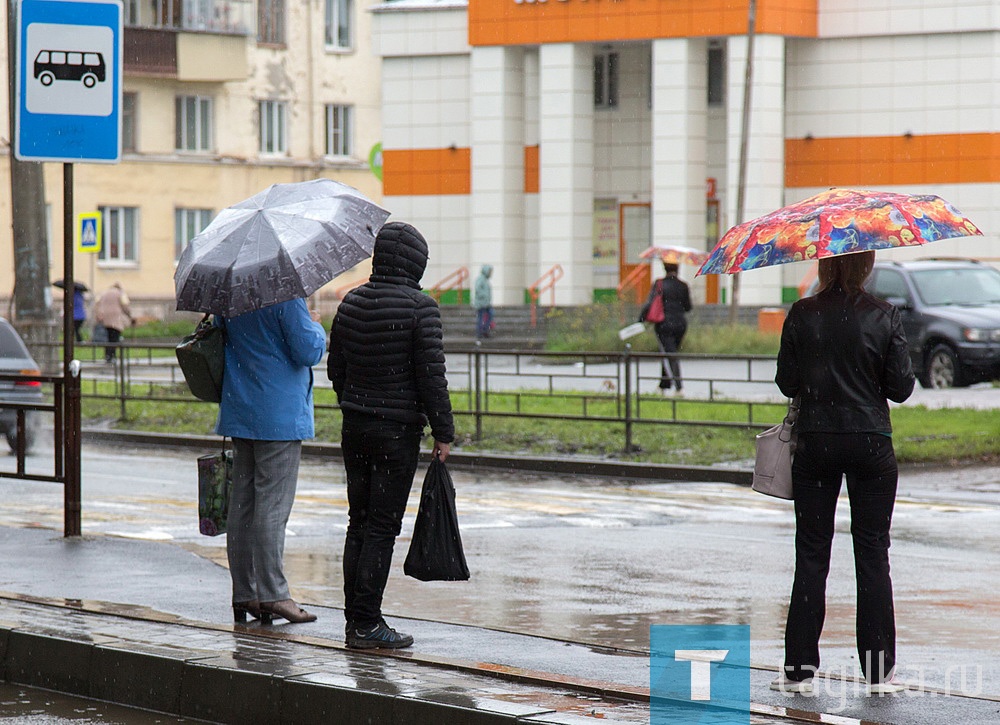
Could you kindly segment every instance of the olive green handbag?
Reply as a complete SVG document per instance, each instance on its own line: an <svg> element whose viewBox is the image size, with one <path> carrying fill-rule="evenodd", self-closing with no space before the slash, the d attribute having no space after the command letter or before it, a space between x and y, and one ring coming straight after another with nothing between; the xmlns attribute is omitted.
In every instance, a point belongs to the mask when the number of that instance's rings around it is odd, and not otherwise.
<svg viewBox="0 0 1000 725"><path fill-rule="evenodd" d="M220 402L225 362L225 340L223 328L213 325L210 314L206 314L196 327L193 333L185 337L176 347L176 356L185 379L193 395L202 400L210 402Z"/></svg>

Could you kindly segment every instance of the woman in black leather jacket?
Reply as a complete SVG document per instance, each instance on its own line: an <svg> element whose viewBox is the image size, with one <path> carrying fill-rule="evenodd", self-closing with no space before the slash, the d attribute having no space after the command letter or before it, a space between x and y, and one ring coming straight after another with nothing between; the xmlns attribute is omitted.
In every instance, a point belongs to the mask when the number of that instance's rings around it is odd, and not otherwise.
<svg viewBox="0 0 1000 725"><path fill-rule="evenodd" d="M851 511L857 586L856 638L861 667L872 692L889 692L903 688L890 681L895 667L895 624L889 562L890 530L898 473L892 442L888 401L904 402L913 391L914 377L898 310L862 289L874 262L874 251L825 258L819 261L820 292L793 305L783 327L775 381L785 396L800 398L797 447L792 468L796 522L796 553L795 574L786 624L784 673L771 684L773 689L794 692L810 692L811 679L820 664L819 641L825 618L825 590L830 561L836 509L842 478L846 475Z"/></svg>

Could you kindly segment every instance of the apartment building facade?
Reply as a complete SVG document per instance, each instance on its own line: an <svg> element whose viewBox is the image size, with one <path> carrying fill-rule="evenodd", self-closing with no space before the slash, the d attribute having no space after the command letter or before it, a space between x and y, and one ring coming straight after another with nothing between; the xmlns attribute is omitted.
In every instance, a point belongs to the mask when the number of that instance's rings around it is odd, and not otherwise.
<svg viewBox="0 0 1000 725"><path fill-rule="evenodd" d="M118 280L139 304L141 314L162 318L173 312L173 271L184 245L224 208L272 184L327 177L348 183L377 200L382 196L378 153L380 105L379 65L370 53L370 14L362 0L124 0L123 160L117 165L75 164L74 205L76 212L102 212L102 248L100 254L75 253L76 278L98 292ZM45 164L45 188L50 246L50 277L62 277L62 172L60 164ZM0 255L12 261L10 192L0 193ZM13 286L13 264L0 264L0 300L9 299ZM0 185L9 190L9 146L0 160ZM5 111L0 120L0 138L11 139ZM368 274L363 268L338 283ZM318 294L332 298L330 285ZM2 55L4 73L9 54Z"/></svg>
<svg viewBox="0 0 1000 725"><path fill-rule="evenodd" d="M735 219L748 39L747 0L391 0L374 7L374 49L382 59L384 205L424 230L433 247L427 278L440 279L462 266L493 265L495 294L501 304L522 304L529 288L558 265L563 274L553 290L556 304L579 304L613 296L635 270L649 278L637 254L649 244L678 244L708 250ZM750 104L745 218L752 218L834 186L939 194L957 206L987 232L987 237L940 241L931 246L885 253L889 257L958 256L1000 260L1000 4L981 0L758 0ZM792 301L810 265L794 264L741 275L741 303L760 306ZM726 302L730 293L730 277L693 278L694 268L683 267L698 302Z"/></svg>

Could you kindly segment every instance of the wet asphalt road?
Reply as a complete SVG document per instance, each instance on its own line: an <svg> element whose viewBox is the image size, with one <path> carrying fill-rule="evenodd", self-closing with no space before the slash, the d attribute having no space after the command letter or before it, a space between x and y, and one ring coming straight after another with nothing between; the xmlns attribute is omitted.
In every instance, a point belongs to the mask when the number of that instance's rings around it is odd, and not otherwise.
<svg viewBox="0 0 1000 725"><path fill-rule="evenodd" d="M647 649L650 624L751 624L754 664L775 667L780 663L785 606L791 581L793 524L790 505L729 484L649 483L495 473L469 473L455 469L459 513L473 580L460 583L423 583L404 577L401 565L417 505L420 472L412 494L385 601L387 614L474 625L643 651ZM961 667L966 673L966 690L1000 696L1000 607L995 596L1000 581L1000 472L995 468L912 469L902 472L894 524L892 552L901 674L906 679L955 692ZM196 525L196 451L163 451L147 448L85 445L83 467L83 532L170 542L220 563L225 559L225 539L199 536ZM305 602L339 607L341 600L340 554L346 522L345 487L340 463L305 459L286 544L286 570L295 596ZM823 668L851 675L855 672L853 567L846 506L842 504L828 593L828 614L823 643ZM61 486L5 480L0 526L62 528ZM33 467L47 464L44 449L31 459ZM13 468L13 457L2 456L0 470Z"/></svg>

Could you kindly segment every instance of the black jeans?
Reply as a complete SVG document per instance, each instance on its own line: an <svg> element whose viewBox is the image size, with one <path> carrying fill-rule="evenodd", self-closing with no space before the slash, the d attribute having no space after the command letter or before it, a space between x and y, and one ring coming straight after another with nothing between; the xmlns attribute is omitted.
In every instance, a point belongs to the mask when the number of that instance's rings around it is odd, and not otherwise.
<svg viewBox="0 0 1000 725"><path fill-rule="evenodd" d="M113 362L115 359L115 352L117 348L117 343L120 343L122 331L108 327L106 329L108 342L113 344L116 346L109 346L105 347L105 358L106 362Z"/></svg>
<svg viewBox="0 0 1000 725"><path fill-rule="evenodd" d="M686 321L665 320L664 322L655 325L655 331L660 349L666 356L661 363L662 367L661 378L659 389L669 389L672 383L679 392L682 388L682 382L679 361L674 353L678 351L686 331Z"/></svg>
<svg viewBox="0 0 1000 725"><path fill-rule="evenodd" d="M345 602L345 615L349 626L367 628L382 620L381 605L389 573L395 539L400 532L403 517L418 461L422 427L376 420L372 418L346 415L342 431L342 446L347 479L349 521L345 543L343 563Z"/></svg>
<svg viewBox="0 0 1000 725"><path fill-rule="evenodd" d="M856 639L862 671L870 682L880 682L889 678L895 665L895 629L892 587L889 562L890 530L898 476L898 471L891 438L877 433L838 434L800 432L793 465L794 504L796 519L796 553L795 574L785 633L785 673L789 678L799 680L812 676L820 665L819 642L824 622L826 581L829 572L837 502L842 478L846 474L850 506L857 588Z"/></svg>

